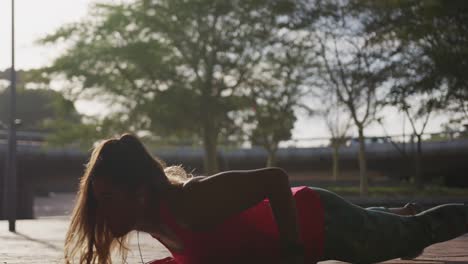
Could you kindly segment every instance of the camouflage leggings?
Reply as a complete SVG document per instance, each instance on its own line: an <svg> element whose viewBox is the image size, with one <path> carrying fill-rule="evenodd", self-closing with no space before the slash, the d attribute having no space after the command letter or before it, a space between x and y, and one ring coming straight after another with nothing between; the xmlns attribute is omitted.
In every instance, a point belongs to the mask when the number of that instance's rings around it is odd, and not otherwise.
<svg viewBox="0 0 468 264"><path fill-rule="evenodd" d="M468 205L460 204L449 204L441 205L420 213L415 216L401 216L387 212L383 207L365 209L352 204L335 194L323 189L311 187L321 198L325 213L325 231L324 260L339 260L354 263L372 263L416 254L428 246L432 244L449 240L468 232Z"/></svg>

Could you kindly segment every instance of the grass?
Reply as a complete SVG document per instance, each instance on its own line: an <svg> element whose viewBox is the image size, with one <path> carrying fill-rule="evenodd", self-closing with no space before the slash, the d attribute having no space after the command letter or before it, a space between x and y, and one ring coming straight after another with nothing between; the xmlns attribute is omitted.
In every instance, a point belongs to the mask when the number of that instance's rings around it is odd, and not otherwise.
<svg viewBox="0 0 468 264"><path fill-rule="evenodd" d="M468 188L451 188L440 186L426 186L422 189L419 190L409 185L407 186L377 186L369 187L369 196L374 197L390 197L413 196L419 196L426 197L437 196L458 197L462 196L467 197L468 195ZM345 196L359 196L359 187L357 186L347 187L329 186L325 188L340 195Z"/></svg>

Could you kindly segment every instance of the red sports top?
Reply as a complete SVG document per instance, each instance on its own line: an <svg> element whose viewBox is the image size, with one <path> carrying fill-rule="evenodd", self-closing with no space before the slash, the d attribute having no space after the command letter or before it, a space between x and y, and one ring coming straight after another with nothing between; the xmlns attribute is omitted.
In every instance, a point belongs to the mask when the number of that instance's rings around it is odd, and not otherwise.
<svg viewBox="0 0 468 264"><path fill-rule="evenodd" d="M263 201L226 220L209 231L197 232L192 231L177 224L164 202L161 202L160 213L163 222L182 240L184 247L182 252L171 251L173 257L152 261L151 264L216 264L223 263L227 264L250 263L254 264L265 263L274 264L279 262L279 233L268 198ZM306 252L305 259L305 264L316 263L323 254L324 236L324 212L319 196L315 191L305 186L291 188L295 200L298 216L301 240L304 244Z"/></svg>

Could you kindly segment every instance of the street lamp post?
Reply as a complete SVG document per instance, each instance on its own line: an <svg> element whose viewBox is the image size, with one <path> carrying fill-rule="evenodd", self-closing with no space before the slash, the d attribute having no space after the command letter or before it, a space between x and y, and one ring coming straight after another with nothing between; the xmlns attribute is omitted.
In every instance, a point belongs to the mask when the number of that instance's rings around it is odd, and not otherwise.
<svg viewBox="0 0 468 264"><path fill-rule="evenodd" d="M14 4L14 0L11 1L12 7L12 56L11 75L10 98L9 132L8 135L8 148L6 162L6 168L4 196L4 205L3 207L9 223L9 231L14 232L17 230L15 225L16 221L17 193L16 164L16 120L16 82L15 59L15 45Z"/></svg>

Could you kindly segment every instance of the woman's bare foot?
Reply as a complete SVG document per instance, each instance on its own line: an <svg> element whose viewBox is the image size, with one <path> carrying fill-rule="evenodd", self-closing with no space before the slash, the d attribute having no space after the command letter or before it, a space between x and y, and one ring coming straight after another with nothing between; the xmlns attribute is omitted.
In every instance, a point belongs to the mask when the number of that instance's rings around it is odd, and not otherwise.
<svg viewBox="0 0 468 264"><path fill-rule="evenodd" d="M414 215L418 214L423 211L423 209L421 205L417 203L408 203L403 207L406 208L409 215Z"/></svg>
<svg viewBox="0 0 468 264"><path fill-rule="evenodd" d="M419 204L415 203L407 203L404 207L396 208L389 208L388 210L392 213L404 216L410 216L415 215L421 212L422 210L421 206Z"/></svg>

